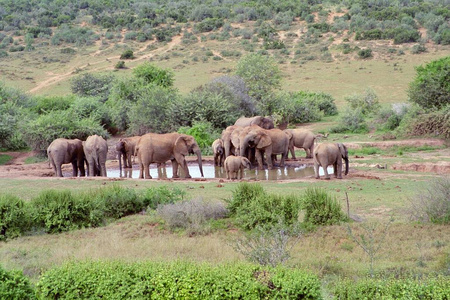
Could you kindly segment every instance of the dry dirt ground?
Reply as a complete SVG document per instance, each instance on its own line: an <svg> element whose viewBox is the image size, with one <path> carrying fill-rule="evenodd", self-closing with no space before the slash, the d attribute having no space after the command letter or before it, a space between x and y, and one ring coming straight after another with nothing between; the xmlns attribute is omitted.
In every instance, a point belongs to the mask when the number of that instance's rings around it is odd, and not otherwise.
<svg viewBox="0 0 450 300"><path fill-rule="evenodd" d="M25 164L25 159L36 155L36 153L30 152L1 152L14 157L6 164L0 166L0 178L34 178L53 177L54 173L47 161L33 164ZM419 152L412 154L414 158L419 158L419 162L409 163L394 163L389 165L389 169L420 172L416 175L418 175L422 172L429 172L439 174L450 174L450 148L447 147L433 152ZM384 167L383 158L388 158L392 160L393 156L386 157L380 156L376 156L380 163L376 164L370 164L366 161L371 158L370 156L364 157L350 156L350 172L346 178L376 179L382 176L394 177L405 175L391 172L375 172L379 169ZM360 143L345 143L350 148L357 148L364 144L383 149L396 145L421 146L425 145L436 146L443 146L445 142L438 139L411 139L413 140L393 141L383 141ZM118 168L118 162L114 145L117 139L113 138L108 140L109 148L107 168ZM286 165L295 166L306 164L311 166L313 163L312 159L305 159L303 156L300 161L288 160ZM205 165L209 164L213 164L213 159L210 155L202 158ZM190 164L196 164L196 156L189 156L187 159ZM69 173L71 172L71 164L63 165L63 170ZM363 171L353 168L357 166L369 167ZM297 180L314 180L313 176ZM207 179L207 181L224 180L222 179Z"/></svg>

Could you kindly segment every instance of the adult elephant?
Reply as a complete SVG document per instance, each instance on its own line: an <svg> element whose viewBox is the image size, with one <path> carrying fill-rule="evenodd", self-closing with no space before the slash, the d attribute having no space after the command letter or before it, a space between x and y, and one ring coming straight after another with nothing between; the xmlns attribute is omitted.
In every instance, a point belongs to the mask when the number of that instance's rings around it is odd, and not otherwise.
<svg viewBox="0 0 450 300"><path fill-rule="evenodd" d="M203 173L201 151L193 136L176 133L159 134L153 133L149 133L142 136L136 147L136 151L140 167L140 173L139 178L152 179L149 169L150 163L164 163L168 160L172 160L173 174L173 178L178 178L178 164L184 170L185 178L191 178L185 157L186 155L193 154L197 155L200 172L203 178Z"/></svg>
<svg viewBox="0 0 450 300"><path fill-rule="evenodd" d="M305 150L306 154L306 158L312 158L316 136L312 131L304 129L285 129L284 131L293 135L289 145L289 151L293 159L296 159L295 154L294 147L301 148Z"/></svg>
<svg viewBox="0 0 450 300"><path fill-rule="evenodd" d="M136 145L141 136L132 136L134 137L121 138L116 144L116 150L118 154L119 165L120 175L122 172L122 158L123 160L123 168L132 168L131 157L135 155L135 151Z"/></svg>
<svg viewBox="0 0 450 300"><path fill-rule="evenodd" d="M284 167L284 163L287 155L289 144L289 138L287 134L281 130L277 129L272 129L268 130L260 128L251 130L241 139L241 145L240 152L241 156L245 156L245 154L248 148L255 148L255 156L258 163L259 169L263 169L263 164L264 154L266 155L266 159L267 163L269 169L273 169L273 159L274 155L281 154L280 167Z"/></svg>
<svg viewBox="0 0 450 300"><path fill-rule="evenodd" d="M274 127L274 123L272 119L269 117L256 116L252 117L242 117L237 120L236 119L235 125L243 127L247 126L256 125L260 126L261 128L268 129L273 129Z"/></svg>
<svg viewBox="0 0 450 300"><path fill-rule="evenodd" d="M335 178L342 179L342 159L344 159L346 166L345 171L345 175L349 174L348 173L349 167L348 152L347 148L344 144L340 143L323 143L316 146L313 153L314 163L315 178L318 179L320 178L319 173L319 165L324 169L325 179L330 179L327 169L328 165L333 165Z"/></svg>
<svg viewBox="0 0 450 300"><path fill-rule="evenodd" d="M223 145L223 141L221 139L217 139L212 143L212 147L214 159L214 165L217 166L222 167L225 158L225 154Z"/></svg>
<svg viewBox="0 0 450 300"><path fill-rule="evenodd" d="M222 131L221 138L223 142L223 145L225 153L225 157L227 157L233 154L234 154L234 147L232 144L231 139L231 135L235 129L240 128L239 126L233 125L228 127Z"/></svg>
<svg viewBox="0 0 450 300"><path fill-rule="evenodd" d="M77 177L79 170L80 176L85 176L85 170L84 166L85 158L82 141L78 139L72 139L58 138L51 143L47 149L47 153L50 165L51 165L57 177L63 177L61 168L62 164L71 163L73 169L72 176Z"/></svg>
<svg viewBox="0 0 450 300"><path fill-rule="evenodd" d="M84 152L85 154L89 169L88 176L98 176L107 177L106 164L107 154L108 150L108 146L106 140L100 136L96 135L92 135L87 138L83 143Z"/></svg>

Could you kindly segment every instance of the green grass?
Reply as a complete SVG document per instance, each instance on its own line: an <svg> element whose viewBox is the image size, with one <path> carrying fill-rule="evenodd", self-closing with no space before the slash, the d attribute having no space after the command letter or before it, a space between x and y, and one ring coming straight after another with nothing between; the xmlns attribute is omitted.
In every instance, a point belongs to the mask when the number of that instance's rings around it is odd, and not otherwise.
<svg viewBox="0 0 450 300"><path fill-rule="evenodd" d="M33 156L31 157L29 157L25 159L25 164L31 164L43 162L48 160L48 158L47 157Z"/></svg>
<svg viewBox="0 0 450 300"><path fill-rule="evenodd" d="M0 165L4 165L5 164L11 160L13 159L13 157L9 155L1 154L0 155Z"/></svg>

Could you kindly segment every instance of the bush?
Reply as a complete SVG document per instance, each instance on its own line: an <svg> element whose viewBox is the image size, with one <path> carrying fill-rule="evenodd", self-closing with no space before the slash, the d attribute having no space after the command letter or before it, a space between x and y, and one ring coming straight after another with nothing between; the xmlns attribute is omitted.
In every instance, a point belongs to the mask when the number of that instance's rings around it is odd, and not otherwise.
<svg viewBox="0 0 450 300"><path fill-rule="evenodd" d="M90 119L94 120L99 124L109 130L112 126L112 122L111 113L109 107L105 106L101 98L97 97L77 97L71 105L70 110L74 115L81 119Z"/></svg>
<svg viewBox="0 0 450 300"><path fill-rule="evenodd" d="M142 197L139 196L134 189L128 188L124 188L118 185L114 185L101 189L97 190L94 195L95 197L95 202L102 208L105 217L116 219L129 215L137 213L144 209L144 203Z"/></svg>
<svg viewBox="0 0 450 300"><path fill-rule="evenodd" d="M436 277L422 278L419 280L387 278L388 279L362 279L357 281L346 279L338 281L333 290L334 296L338 299L423 299L447 299L450 288L450 282L446 276L438 276Z"/></svg>
<svg viewBox="0 0 450 300"><path fill-rule="evenodd" d="M0 241L4 241L10 239L21 236L29 227L29 212L26 205L25 205L24 201L15 196L6 194L4 195L0 195Z"/></svg>
<svg viewBox="0 0 450 300"><path fill-rule="evenodd" d="M166 299L170 298L191 299L219 299L223 298L248 299L320 299L320 280L315 276L303 271L284 268L273 268L237 263L213 266L206 264L199 264L177 261L169 263L154 262L136 263L112 262L96 262L88 261L80 263L73 262L56 268L51 269L43 274L36 287L36 294L40 299L55 298L67 298L143 299Z"/></svg>
<svg viewBox="0 0 450 300"><path fill-rule="evenodd" d="M72 96L41 96L35 97L35 101L36 103L32 110L39 114L44 114L54 110L66 110L70 108L70 107L73 103L75 99L75 97L71 95Z"/></svg>
<svg viewBox="0 0 450 300"><path fill-rule="evenodd" d="M200 22L195 24L195 29L199 32L209 32L213 30L216 30L223 26L224 23L222 19L214 18L206 18Z"/></svg>
<svg viewBox="0 0 450 300"><path fill-rule="evenodd" d="M378 100L378 96L375 93L372 88L367 88L364 92L363 94L353 94L355 95L345 97L345 99L349 104L352 109L361 109L361 111L364 115L368 115L372 113L376 113L380 108L381 107Z"/></svg>
<svg viewBox="0 0 450 300"><path fill-rule="evenodd" d="M253 186L247 183L240 183L233 192L233 196L228 202L228 207L238 226L244 229L253 229L259 226L265 228L273 226L280 222L288 227L294 225L298 220L298 214L301 208L301 199L293 195L289 196L283 196L268 194L258 185Z"/></svg>
<svg viewBox="0 0 450 300"><path fill-rule="evenodd" d="M362 49L358 51L358 54L359 58L366 59L366 58L370 58L374 55L372 55L372 50L369 48L365 49Z"/></svg>
<svg viewBox="0 0 450 300"><path fill-rule="evenodd" d="M10 271L8 272L0 266L0 299L22 299L20 300L36 299L35 294L33 289L28 279L24 276L22 272L18 271Z"/></svg>
<svg viewBox="0 0 450 300"><path fill-rule="evenodd" d="M170 189L166 186L162 186L160 187L147 189L143 194L143 200L144 206L150 209L156 209L159 205L172 204L179 201L183 200L186 194L186 192L177 187L172 188Z"/></svg>
<svg viewBox="0 0 450 300"><path fill-rule="evenodd" d="M47 114L42 115L35 119L25 124L21 124L23 134L23 138L27 144L32 150L41 151L45 151L52 141L57 138L70 138L68 139L78 138L84 140L91 135L97 134L104 137L108 137L108 134L95 118L80 119L69 110L65 111L52 111Z"/></svg>
<svg viewBox="0 0 450 300"><path fill-rule="evenodd" d="M121 54L120 59L134 59L135 57L133 51L129 49L125 51Z"/></svg>
<svg viewBox="0 0 450 300"><path fill-rule="evenodd" d="M172 230L179 228L187 230L190 235L204 232L205 231L204 227L207 221L223 218L227 215L227 210L222 202L216 202L206 201L202 199L189 200L179 201L172 204L167 204L158 206L157 211L158 215L162 218L167 226Z"/></svg>
<svg viewBox="0 0 450 300"><path fill-rule="evenodd" d="M59 191L57 190L48 190L41 192L37 198L33 199L31 205L34 225L44 228L47 233L57 233L87 227L94 227L99 225L100 221L100 217L91 214L94 205L91 199L87 197L76 197L68 190Z"/></svg>
<svg viewBox="0 0 450 300"><path fill-rule="evenodd" d="M449 56L433 61L424 66L420 66L416 68L416 76L409 86L408 93L410 101L417 104L426 109L434 109L436 110L444 107L450 104L450 56Z"/></svg>
<svg viewBox="0 0 450 300"><path fill-rule="evenodd" d="M126 114L129 121L127 130L130 135L142 135L149 132L160 133L164 133L174 131L177 125L173 119L172 108L177 100L177 96L174 90L165 88L161 86L153 84L140 86L133 91L136 103L130 105ZM118 102L119 106L122 103Z"/></svg>
<svg viewBox="0 0 450 300"><path fill-rule="evenodd" d="M115 66L115 69L122 69L126 68L125 65L125 61L121 60L117 62Z"/></svg>
<svg viewBox="0 0 450 300"><path fill-rule="evenodd" d="M171 70L167 69L163 69L156 66L150 63L145 63L140 65L133 69L133 74L136 78L143 79L146 84L154 84L166 88L172 87L174 82L174 74Z"/></svg>
<svg viewBox="0 0 450 300"><path fill-rule="evenodd" d="M337 126L331 128L329 132L336 133L350 132L355 133L365 133L369 132L368 125L365 120L364 114L360 108L356 109L352 109L347 106L341 117Z"/></svg>
<svg viewBox="0 0 450 300"><path fill-rule="evenodd" d="M411 219L423 222L429 222L439 224L450 224L450 176L432 179L425 189L425 190L414 196L410 201L410 205L409 210Z"/></svg>
<svg viewBox="0 0 450 300"><path fill-rule="evenodd" d="M71 80L71 89L72 93L85 97L100 97L104 103L108 99L110 91L115 79L112 75L98 75L87 73L78 76Z"/></svg>
<svg viewBox="0 0 450 300"><path fill-rule="evenodd" d="M183 127L179 128L178 132L181 133L193 136L202 151L202 155L213 155L212 151L211 146L215 139L219 138L219 133L214 131L211 123L207 122L203 122L194 122L193 127Z"/></svg>
<svg viewBox="0 0 450 300"><path fill-rule="evenodd" d="M318 188L308 188L305 193L303 197L303 203L302 207L305 211L304 223L308 224L317 225L332 225L341 223L348 220L347 216L342 212L341 206L335 197L330 196L325 190Z"/></svg>
<svg viewBox="0 0 450 300"><path fill-rule="evenodd" d="M429 113L419 114L414 117L407 118L400 126L403 130L405 135L410 136L428 136L441 137L446 139L450 139L450 105L445 109Z"/></svg>

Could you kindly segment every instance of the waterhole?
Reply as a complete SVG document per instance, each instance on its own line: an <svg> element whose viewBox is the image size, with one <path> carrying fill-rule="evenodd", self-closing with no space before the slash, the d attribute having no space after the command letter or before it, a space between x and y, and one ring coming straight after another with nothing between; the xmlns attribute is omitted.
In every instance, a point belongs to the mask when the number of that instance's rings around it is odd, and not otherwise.
<svg viewBox="0 0 450 300"><path fill-rule="evenodd" d="M276 180L297 179L314 176L314 170L313 166L299 165L301 166L287 166L283 168L277 168L270 170L247 169L244 170L243 179L272 180ZM118 168L111 168L107 170L108 177L117 178L121 177L126 178L139 178L139 170L137 166L133 166L133 169L124 169L121 174ZM224 168L204 164L203 166L204 178L208 179L217 178L227 178ZM150 168L150 175L155 179L159 178L162 179L172 178L173 173L170 164L163 168L159 169L155 167ZM201 178L201 174L197 165L188 165L189 171L192 178ZM328 167L328 173L333 174L333 167ZM323 170L320 166L319 173L323 177ZM180 168L179 171L183 172Z"/></svg>

